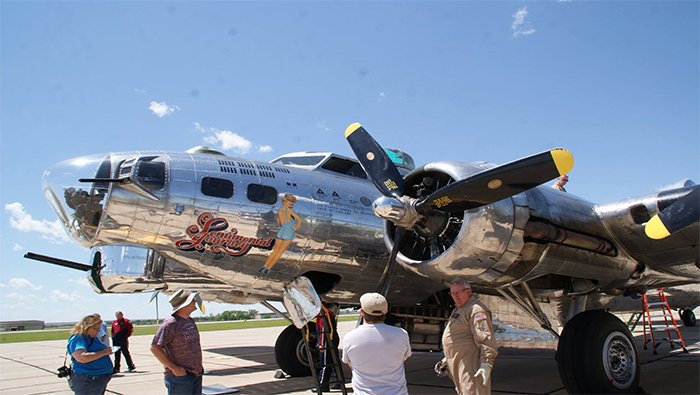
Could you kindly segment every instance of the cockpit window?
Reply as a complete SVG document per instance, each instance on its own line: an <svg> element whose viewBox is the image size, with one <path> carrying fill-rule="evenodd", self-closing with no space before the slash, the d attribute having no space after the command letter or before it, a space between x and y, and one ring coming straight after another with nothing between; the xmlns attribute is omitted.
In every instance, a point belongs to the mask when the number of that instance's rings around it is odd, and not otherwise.
<svg viewBox="0 0 700 395"><path fill-rule="evenodd" d="M326 157L324 156L285 156L275 159L272 163L286 165L309 166L315 166Z"/></svg>
<svg viewBox="0 0 700 395"><path fill-rule="evenodd" d="M386 148L385 152L393 163L399 167L402 167L408 170L412 170L415 169L415 163L412 157L406 153L400 150L391 148Z"/></svg>
<svg viewBox="0 0 700 395"><path fill-rule="evenodd" d="M343 158L333 156L326 161L321 167L321 168L337 173L348 175L359 178L366 179L367 175L358 162Z"/></svg>

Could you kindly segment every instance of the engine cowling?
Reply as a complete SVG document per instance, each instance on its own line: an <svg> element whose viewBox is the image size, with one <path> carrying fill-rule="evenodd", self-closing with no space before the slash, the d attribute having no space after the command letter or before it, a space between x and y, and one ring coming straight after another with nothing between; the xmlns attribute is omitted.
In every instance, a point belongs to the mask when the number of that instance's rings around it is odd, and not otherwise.
<svg viewBox="0 0 700 395"><path fill-rule="evenodd" d="M509 198L489 205L459 213L431 213L418 222L404 237L397 261L408 269L426 276L439 276L446 277L459 276L471 281L494 279L514 263L520 252L523 243L522 231L515 227L516 213L513 199ZM484 162L472 164L455 162L433 162L425 165L405 175L405 194L415 198L421 198L446 185L495 166ZM394 223L385 220L385 242L390 250L393 246Z"/></svg>
<svg viewBox="0 0 700 395"><path fill-rule="evenodd" d="M424 276L447 279L457 277L486 286L494 286L536 278L551 274L569 277L590 279L600 286L612 286L628 279L637 268L637 263L623 252L617 250L600 220L593 213L595 205L582 199L544 187L540 187L488 205L458 213L433 212L427 214L404 235L397 260L405 268ZM485 162L468 164L457 162L433 162L416 169L405 176L405 195L419 199L446 185L495 166ZM389 249L393 248L394 223L385 220L385 242Z"/></svg>

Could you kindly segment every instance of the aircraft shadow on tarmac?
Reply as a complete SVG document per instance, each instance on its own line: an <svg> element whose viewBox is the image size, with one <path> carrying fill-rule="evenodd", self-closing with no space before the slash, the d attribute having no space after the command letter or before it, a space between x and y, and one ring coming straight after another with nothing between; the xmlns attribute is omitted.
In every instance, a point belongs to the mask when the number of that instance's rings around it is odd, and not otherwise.
<svg viewBox="0 0 700 395"><path fill-rule="evenodd" d="M264 363L268 362L270 356L274 356L274 348L267 346L246 346L244 347L229 347L209 348L202 350L204 351L238 358L251 361Z"/></svg>
<svg viewBox="0 0 700 395"><path fill-rule="evenodd" d="M214 376L224 376L254 372L267 371L272 371L278 369L274 356L274 348L267 346L248 346L244 347L231 347L207 348L202 351L240 359L246 361L255 363L255 365L249 366L226 367L218 368L211 365L207 365L207 375Z"/></svg>
<svg viewBox="0 0 700 395"><path fill-rule="evenodd" d="M493 373L493 392L497 394L565 394L555 360L556 342L533 342L521 341L517 345L505 344L500 348L496 368ZM635 339L642 369L647 374L639 393L661 393L665 390L675 393L694 393L692 373L698 366L697 328L683 328L690 354L670 350L668 341L660 346L658 355L653 355L651 348L644 350L641 334L636 334ZM286 377L282 379L276 379L273 373L279 370L275 362L273 347L265 346L207 348L203 351L236 358L254 363L248 366L207 366L210 376L226 376L240 374L269 372L269 378L264 382L238 386L242 393L255 394L280 394L308 390L312 385L310 377ZM406 361L406 372L409 389L412 393L439 394L446 393L454 393L451 381L447 378L437 378L433 372L433 365L442 357L442 353L414 352L413 356ZM670 363L674 363L675 370L681 369L670 374L666 370ZM344 365L346 379L350 380L350 370Z"/></svg>

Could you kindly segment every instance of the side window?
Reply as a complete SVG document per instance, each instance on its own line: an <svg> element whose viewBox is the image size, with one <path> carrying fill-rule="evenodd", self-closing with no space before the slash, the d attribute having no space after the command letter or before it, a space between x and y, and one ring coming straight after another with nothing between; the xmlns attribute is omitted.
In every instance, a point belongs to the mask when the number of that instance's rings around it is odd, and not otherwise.
<svg viewBox="0 0 700 395"><path fill-rule="evenodd" d="M210 196L218 197L223 198L229 198L233 196L234 186L232 182L226 179L217 178L211 177L203 177L202 180L201 190L203 194Z"/></svg>
<svg viewBox="0 0 700 395"><path fill-rule="evenodd" d="M276 189L272 187L267 186L258 184L249 184L247 188L247 196L249 200L254 202L268 204L272 205L276 204L277 200L278 193Z"/></svg>
<svg viewBox="0 0 700 395"><path fill-rule="evenodd" d="M145 186L149 186L156 190L162 190L165 185L165 163L152 161L144 161L138 163L137 172L137 179Z"/></svg>

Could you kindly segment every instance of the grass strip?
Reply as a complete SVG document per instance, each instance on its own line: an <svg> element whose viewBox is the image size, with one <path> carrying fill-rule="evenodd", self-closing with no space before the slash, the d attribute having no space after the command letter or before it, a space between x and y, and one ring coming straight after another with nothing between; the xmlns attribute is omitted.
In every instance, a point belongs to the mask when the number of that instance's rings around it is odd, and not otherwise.
<svg viewBox="0 0 700 395"><path fill-rule="evenodd" d="M44 329L46 330L30 331L0 332L0 344L5 343L27 342L53 340L64 340L70 338L70 329ZM196 322L200 332L226 330L273 327L289 325L288 321L284 319L265 319L261 320L234 321L222 322ZM134 330L133 335L154 335L159 325L144 325L142 326L134 326ZM339 321L353 321L357 320L358 315L345 315L339 317Z"/></svg>

